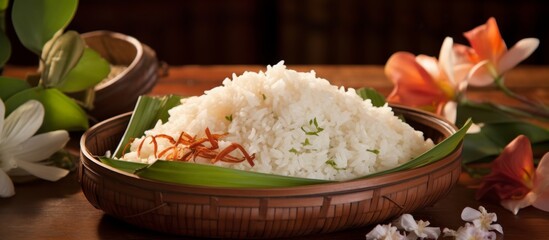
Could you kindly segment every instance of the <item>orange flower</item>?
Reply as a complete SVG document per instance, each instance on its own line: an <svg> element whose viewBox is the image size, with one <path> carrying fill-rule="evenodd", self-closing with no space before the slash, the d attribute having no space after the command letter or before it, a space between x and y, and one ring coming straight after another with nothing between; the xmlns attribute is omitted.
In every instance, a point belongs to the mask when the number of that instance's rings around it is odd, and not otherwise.
<svg viewBox="0 0 549 240"><path fill-rule="evenodd" d="M463 34L471 44L471 48L463 45L456 44L455 49L458 59L458 63L468 63L471 67L471 71L469 74L469 84L476 86L485 86L491 84L495 79L499 78L506 72L514 67L533 53L539 44L539 40L535 38L529 38L523 39L518 42L509 50L501 36L498 26L495 19L491 16L485 24L477 27Z"/></svg>
<svg viewBox="0 0 549 240"><path fill-rule="evenodd" d="M524 135L520 135L507 145L500 155L492 162L492 172L484 178L481 186L478 190L476 194L477 199L482 199L491 200L499 202L507 209L517 214L519 209L526 207L531 205L545 211L549 211L549 153L545 154L536 169L534 168L531 144L528 138Z"/></svg>
<svg viewBox="0 0 549 240"><path fill-rule="evenodd" d="M395 85L394 89L387 98L390 103L396 103L419 108L433 112L442 113L443 108L446 103L455 99L459 91L463 90L465 86L460 86L461 81L464 77L467 69L462 68L458 65L454 64L455 58L454 53L452 48L453 42L452 38L447 37L444 41L440 51L439 59L423 55L414 56L413 54L406 52L399 52L395 53L390 57L385 66L385 74Z"/></svg>

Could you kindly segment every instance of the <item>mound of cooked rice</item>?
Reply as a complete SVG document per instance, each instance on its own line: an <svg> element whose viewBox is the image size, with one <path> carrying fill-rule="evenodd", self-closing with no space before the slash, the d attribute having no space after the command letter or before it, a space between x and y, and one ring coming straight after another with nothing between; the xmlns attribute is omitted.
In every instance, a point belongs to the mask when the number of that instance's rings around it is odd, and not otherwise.
<svg viewBox="0 0 549 240"><path fill-rule="evenodd" d="M406 162L434 146L430 139L424 140L422 132L416 131L400 119L396 117L389 106L374 107L369 100L364 101L356 94L355 90L331 85L327 80L316 77L314 71L306 73L289 70L282 62L274 66L268 66L266 72L246 72L240 76L233 74L232 79L226 78L221 86L206 91L204 95L183 99L179 105L169 110L170 118L166 123L157 123L155 127L145 132L145 136L167 134L177 139L182 131L202 138L207 127L213 133L229 133L219 143L221 149L233 142L241 144L248 153L256 155L253 168L248 162L235 163L217 162L216 165L245 170L309 178L335 180L347 180L394 167ZM131 151L124 156L125 160L151 163L155 161L152 144L143 144L139 158L136 153L142 138L132 142ZM169 144L165 139L157 139L158 149L162 149ZM241 157L240 151L233 151L232 156Z"/></svg>

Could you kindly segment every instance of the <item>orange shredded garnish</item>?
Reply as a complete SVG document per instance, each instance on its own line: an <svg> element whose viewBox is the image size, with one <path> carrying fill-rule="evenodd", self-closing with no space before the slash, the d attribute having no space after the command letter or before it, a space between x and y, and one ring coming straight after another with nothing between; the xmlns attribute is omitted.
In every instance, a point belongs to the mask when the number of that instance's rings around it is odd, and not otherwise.
<svg viewBox="0 0 549 240"><path fill-rule="evenodd" d="M171 136L164 134L160 134L153 136L148 136L143 139L137 150L137 155L140 156L141 149L146 139L149 137L152 139L150 143L154 145L154 154L155 158L162 158L166 160L187 162L194 161L199 157L207 159L211 159L210 163L214 164L219 161L230 163L238 163L246 161L252 166L254 165L255 154L250 155L239 143L232 143L224 149L219 149L219 140L228 134L212 134L208 128L205 129L205 137L198 139L184 132L181 133L177 141ZM168 140L171 145L164 149L158 152L157 142L156 138L163 138ZM242 158L238 158L229 154L236 150L239 150L243 156ZM204 144L209 143L209 146Z"/></svg>

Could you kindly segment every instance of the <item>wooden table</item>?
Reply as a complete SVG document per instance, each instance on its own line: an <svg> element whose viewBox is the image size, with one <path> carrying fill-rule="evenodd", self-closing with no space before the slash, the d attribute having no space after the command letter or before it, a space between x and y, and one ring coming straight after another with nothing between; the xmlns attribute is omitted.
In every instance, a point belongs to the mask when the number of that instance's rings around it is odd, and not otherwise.
<svg viewBox="0 0 549 240"><path fill-rule="evenodd" d="M0 239L173 239L193 239L189 237L168 235L138 228L107 215L91 206L82 193L74 172L57 182L37 181L16 185L16 194L13 198L0 199ZM467 206L475 208L481 205L498 214L498 223L503 226L505 239L547 239L549 235L549 213L530 207L522 210L516 216L496 204L476 201L474 197L475 190L474 185L464 176L448 195L432 206L425 208L414 213L415 218L431 221L431 225L456 229L465 223L460 219L461 210ZM233 73L240 74L245 70L256 71L265 68L260 66L183 66L170 68L168 76L161 79L151 94L156 95L170 94L197 95L208 89L220 85L221 81ZM329 79L333 84L356 88L370 86L385 94L389 93L392 88L391 83L385 78L382 66L292 66L291 68L303 71L315 70L318 76ZM517 92L549 103L549 66L533 66L516 68L507 75L507 85ZM372 226L328 234L299 237L293 239L364 239L364 235L369 232ZM507 104L517 104L492 88L470 88L468 97L476 99L494 99ZM22 77L28 68L12 68L6 68L5 75Z"/></svg>

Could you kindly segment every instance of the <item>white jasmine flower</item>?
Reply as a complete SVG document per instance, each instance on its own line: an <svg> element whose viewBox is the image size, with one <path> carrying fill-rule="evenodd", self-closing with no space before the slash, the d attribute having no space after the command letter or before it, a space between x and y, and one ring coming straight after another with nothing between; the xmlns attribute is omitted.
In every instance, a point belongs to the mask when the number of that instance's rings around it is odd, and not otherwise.
<svg viewBox="0 0 549 240"><path fill-rule="evenodd" d="M396 227L392 226L391 227L391 223L386 225L378 225L367 234L366 235L366 240L406 240L406 236L398 232Z"/></svg>
<svg viewBox="0 0 549 240"><path fill-rule="evenodd" d="M403 214L400 218L395 221L395 226L400 229L402 229L409 232L407 239L427 238L432 239L437 239L441 233L440 228L436 227L428 227L430 223L429 221L424 221L422 220L416 221L411 214Z"/></svg>
<svg viewBox="0 0 549 240"><path fill-rule="evenodd" d="M466 222L465 226L460 227L457 231L446 228L443 230L444 236L445 237L452 237L457 240L494 240L496 239L496 235L494 232L488 231L483 230L471 224L467 223Z"/></svg>
<svg viewBox="0 0 549 240"><path fill-rule="evenodd" d="M485 231L495 230L503 234L502 228L500 224L491 224L497 220L497 215L494 213L488 213L486 209L481 205L478 210L468 207L464 208L462 212L461 217L464 221L468 221L473 223L475 227L479 228Z"/></svg>
<svg viewBox="0 0 549 240"><path fill-rule="evenodd" d="M39 178L51 181L55 181L67 175L69 171L65 169L45 165L39 161L47 159L54 153L65 146L69 139L68 131L62 130L58 130L40 134L33 136L40 127L44 117L44 109L41 103L34 100L30 100L17 108L8 117L4 119L5 113L5 105L0 98L0 197L9 197L15 194L13 183L9 176L18 176L33 175Z"/></svg>

